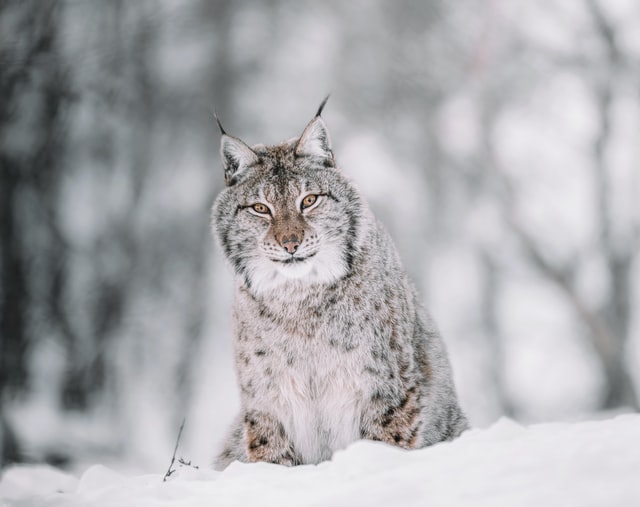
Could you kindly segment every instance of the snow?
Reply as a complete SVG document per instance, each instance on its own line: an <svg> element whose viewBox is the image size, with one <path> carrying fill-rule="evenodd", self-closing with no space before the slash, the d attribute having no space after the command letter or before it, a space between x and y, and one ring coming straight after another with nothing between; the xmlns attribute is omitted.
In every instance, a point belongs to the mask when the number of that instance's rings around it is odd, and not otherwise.
<svg viewBox="0 0 640 507"><path fill-rule="evenodd" d="M165 483L162 474L126 476L101 465L93 465L78 478L50 467L29 465L12 467L5 471L0 482L0 507L63 506L103 507L120 505L151 506L229 506L233 505L386 506L391 505L436 507L460 505L489 506L571 506L640 506L640 486L638 482L640 467L640 414L628 414L605 420L569 423L552 423L522 426L504 417L487 429L470 430L454 441L415 451L407 451L376 442L360 441L337 453L330 462L292 468L263 463L253 464L234 463L223 472L180 465Z"/></svg>

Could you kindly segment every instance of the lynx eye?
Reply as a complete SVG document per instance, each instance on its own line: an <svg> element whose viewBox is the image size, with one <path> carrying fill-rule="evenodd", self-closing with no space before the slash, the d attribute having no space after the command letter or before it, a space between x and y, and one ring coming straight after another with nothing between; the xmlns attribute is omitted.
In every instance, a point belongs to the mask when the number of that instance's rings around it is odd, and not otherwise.
<svg viewBox="0 0 640 507"><path fill-rule="evenodd" d="M257 203L253 205L252 204L251 209L257 213L262 215L266 215L270 213L269 209L265 204L261 203Z"/></svg>
<svg viewBox="0 0 640 507"><path fill-rule="evenodd" d="M310 207L315 204L318 198L318 195L313 194L309 194L311 195L308 195L302 200L301 205L301 209L303 210Z"/></svg>

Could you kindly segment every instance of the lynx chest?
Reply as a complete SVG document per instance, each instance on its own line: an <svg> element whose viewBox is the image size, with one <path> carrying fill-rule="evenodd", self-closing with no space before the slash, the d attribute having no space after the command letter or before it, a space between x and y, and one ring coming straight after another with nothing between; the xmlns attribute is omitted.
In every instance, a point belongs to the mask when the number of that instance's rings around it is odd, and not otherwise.
<svg viewBox="0 0 640 507"><path fill-rule="evenodd" d="M330 458L333 452L360 438L360 426L363 403L370 389L367 379L362 373L366 351L362 346L344 347L344 330L335 319L324 319L305 311L298 314L268 315L250 312L251 319L239 320L236 339L236 359L245 408L264 411L276 417L282 424L304 462L316 463ZM240 313L246 316L252 308L244 307Z"/></svg>

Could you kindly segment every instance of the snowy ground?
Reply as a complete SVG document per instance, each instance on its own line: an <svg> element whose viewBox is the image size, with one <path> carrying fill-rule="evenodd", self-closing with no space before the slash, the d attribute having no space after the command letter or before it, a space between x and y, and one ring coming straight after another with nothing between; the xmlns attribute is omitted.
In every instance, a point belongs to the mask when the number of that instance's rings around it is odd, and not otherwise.
<svg viewBox="0 0 640 507"><path fill-rule="evenodd" d="M405 451L374 442L359 442L336 454L333 460L319 465L290 468L266 464L233 464L223 473L181 466L164 484L162 474L128 477L100 465L92 466L79 478L48 467L30 466L13 467L5 471L0 482L0 506L137 506L225 506L229 505L290 506L449 506L460 505L489 506L640 506L640 415L634 413L603 421L543 424L525 427L503 418L488 429L470 431L455 441L416 451Z"/></svg>

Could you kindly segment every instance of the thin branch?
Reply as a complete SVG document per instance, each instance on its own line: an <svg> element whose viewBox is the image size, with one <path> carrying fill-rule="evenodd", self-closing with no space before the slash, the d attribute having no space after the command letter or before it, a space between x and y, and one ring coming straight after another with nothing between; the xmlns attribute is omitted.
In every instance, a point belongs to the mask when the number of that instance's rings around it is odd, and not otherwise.
<svg viewBox="0 0 640 507"><path fill-rule="evenodd" d="M163 478L163 482L166 482L167 478L171 476L175 471L172 467L174 465L179 444L183 430L186 420L186 416L183 420L179 430L175 446L169 467Z"/></svg>
<svg viewBox="0 0 640 507"><path fill-rule="evenodd" d="M187 466L195 469L199 469L199 466L194 464L193 464L191 460L187 461L183 458L182 457L178 459L178 463L184 466Z"/></svg>

